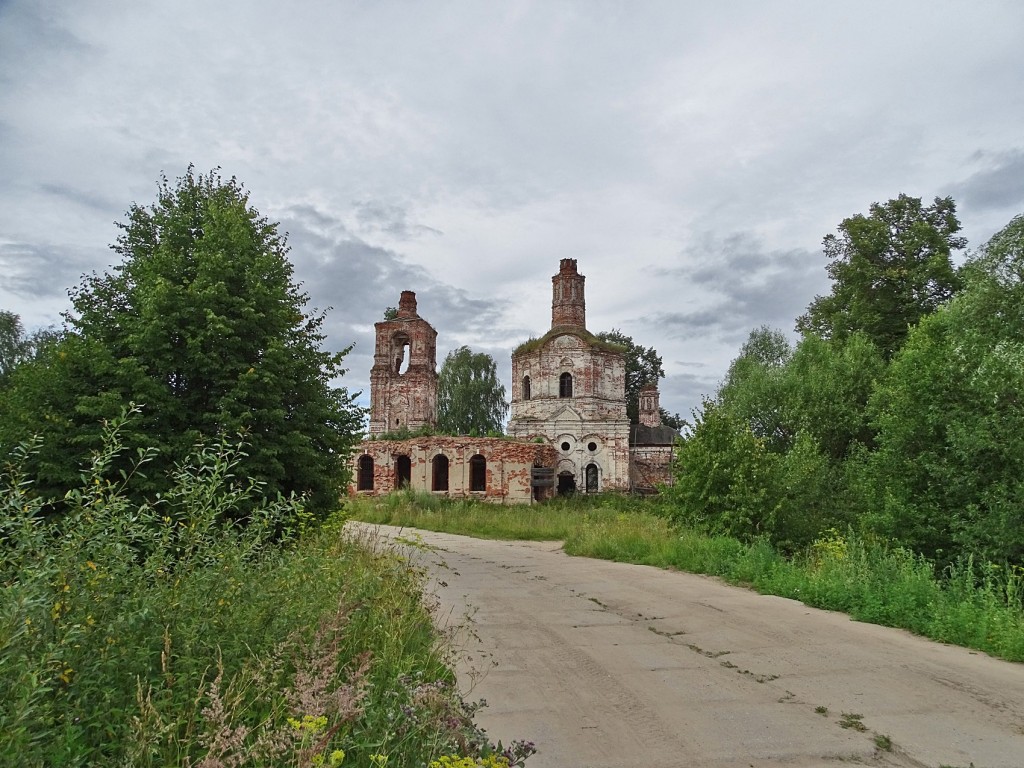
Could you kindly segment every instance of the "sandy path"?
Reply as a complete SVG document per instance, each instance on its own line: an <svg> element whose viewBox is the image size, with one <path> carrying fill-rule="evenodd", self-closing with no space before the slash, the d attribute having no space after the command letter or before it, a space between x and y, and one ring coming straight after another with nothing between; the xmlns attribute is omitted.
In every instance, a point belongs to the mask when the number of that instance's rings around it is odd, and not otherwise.
<svg viewBox="0 0 1024 768"><path fill-rule="evenodd" d="M978 653L926 641L897 630L854 622L843 615L813 609L791 600L759 595L700 576L567 556L554 543L494 542L444 534L373 527L380 536L422 540L423 545L408 551L434 575L443 621L454 627L472 621L458 633L465 657L458 670L468 698L489 702L478 718L494 739L526 738L535 742L540 752L527 763L532 768L699 766L703 768L847 765L1024 768L1024 665L998 661ZM846 713L861 715L864 731L840 727ZM877 735L891 738L891 752L876 747Z"/></svg>

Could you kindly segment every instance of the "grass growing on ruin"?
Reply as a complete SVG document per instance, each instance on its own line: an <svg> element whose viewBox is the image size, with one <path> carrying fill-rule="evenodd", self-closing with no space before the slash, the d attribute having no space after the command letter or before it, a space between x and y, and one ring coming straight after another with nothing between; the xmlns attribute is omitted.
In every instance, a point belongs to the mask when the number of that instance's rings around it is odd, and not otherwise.
<svg viewBox="0 0 1024 768"><path fill-rule="evenodd" d="M797 599L812 606L845 612L855 619L909 630L932 639L977 649L1013 661L1024 661L1024 569L976 562L965 556L937 578L933 563L907 550L849 532L830 531L804 551L787 558L762 539L749 544L724 536L709 536L693 530L673 527L659 509L660 501L607 495L594 499L580 497L527 507L502 507L470 501L454 501L432 496L402 494L380 499L362 499L353 508L353 518L368 522L405 526L487 538L564 541L565 553L710 575L766 593Z"/></svg>
<svg viewBox="0 0 1024 768"><path fill-rule="evenodd" d="M122 451L116 422L107 428L105 446L85 470L81 486L67 493L63 516L49 520L18 465L31 447L17 451L0 473L0 764L26 766L342 766L421 767L446 756L469 759L467 764L502 764L455 689L450 654L422 598L423 574L392 551L376 551L342 531L342 516L314 528L297 500L261 499L259 486L233 475L241 449L224 444L198 448L191 461L178 469L170 493L141 506L122 495L123 477L111 470ZM517 766L525 752L516 746L509 755ZM242 509L247 518L244 526L233 522Z"/></svg>

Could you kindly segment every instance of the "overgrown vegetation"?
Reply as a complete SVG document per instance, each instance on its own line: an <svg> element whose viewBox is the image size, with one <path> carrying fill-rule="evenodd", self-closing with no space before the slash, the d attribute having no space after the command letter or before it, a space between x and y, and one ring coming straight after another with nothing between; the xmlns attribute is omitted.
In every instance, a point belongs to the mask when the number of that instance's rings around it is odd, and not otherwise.
<svg viewBox="0 0 1024 768"><path fill-rule="evenodd" d="M198 447L173 473L167 493L140 505L123 494L130 477L114 469L128 454L122 441L127 422L120 418L105 426L102 446L65 500L67 512L57 521L39 516L43 503L20 468L37 445L16 450L3 472L0 493L0 690L0 763L5 765L258 766L419 766L447 757L496 767L520 763L529 750L517 743L503 756L472 724L473 707L464 705L454 688L447 647L437 639L428 607L421 602L422 575L396 555L378 552L341 534L342 516L314 529L300 500L266 496L262 486L237 474L244 449L224 442ZM147 469L153 456L145 451L132 457L132 472Z"/></svg>
<svg viewBox="0 0 1024 768"><path fill-rule="evenodd" d="M1024 323L1024 216L1017 217L955 269L952 252L964 247L952 199L938 199L930 206L903 195L846 221L824 242L833 293L816 299L797 323L804 336L793 347L782 333L765 327L752 332L717 393L694 414L693 427L678 449L671 515L676 522L713 534L728 534L749 543L763 537L783 551L797 553L832 529L854 531L859 540L886 543L890 551L910 551L934 563L937 576L971 559L1004 571L1024 564Z"/></svg>
<svg viewBox="0 0 1024 768"><path fill-rule="evenodd" d="M162 177L154 204L131 206L112 249L121 261L108 273L87 275L70 293L72 304L62 336L32 354L13 355L19 364L0 378L0 456L36 434L44 439L29 461L39 491L58 500L78 479L78 461L101 443L99 425L131 402L147 405L142 415L127 426L123 439L133 449L159 448L150 472L133 475L125 490L137 500L165 490L171 467L185 458L197 440L214 438L219 432L245 433L248 449L241 461L245 475L259 480L270 493L307 495L307 509L323 516L333 509L346 481L344 456L357 441L363 416L346 389L336 386L345 353L324 350L324 313L306 307L308 298L293 279L285 236L250 204L248 191L235 179L222 179L218 173L197 174L191 169L174 183Z"/></svg>
<svg viewBox="0 0 1024 768"><path fill-rule="evenodd" d="M974 648L1014 661L1024 661L1024 568L979 563L967 556L937 573L935 563L909 550L852 532L828 531L787 557L762 536L746 542L725 534L711 535L672 521L674 502L664 497L659 500L608 495L592 499L579 497L528 507L500 507L470 500L453 501L433 496L406 493L377 499L360 499L351 510L355 520L500 539L563 540L567 554L656 566L716 576L767 593L798 599L812 606L845 612L859 620L907 629L933 639Z"/></svg>

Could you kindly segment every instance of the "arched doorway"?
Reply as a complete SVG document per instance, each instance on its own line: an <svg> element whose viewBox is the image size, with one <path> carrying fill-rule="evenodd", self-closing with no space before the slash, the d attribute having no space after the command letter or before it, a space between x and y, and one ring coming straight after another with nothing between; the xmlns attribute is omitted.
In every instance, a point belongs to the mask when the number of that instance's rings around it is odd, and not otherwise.
<svg viewBox="0 0 1024 768"><path fill-rule="evenodd" d="M357 491L372 491L374 488L374 462L371 456L364 454L358 460Z"/></svg>
<svg viewBox="0 0 1024 768"><path fill-rule="evenodd" d="M470 460L470 492L482 492L486 491L486 477L487 465L485 457L479 454L475 454Z"/></svg>
<svg viewBox="0 0 1024 768"><path fill-rule="evenodd" d="M576 490L576 482L574 473L567 470L559 473L558 478L557 491L560 496L568 496L574 494Z"/></svg>
<svg viewBox="0 0 1024 768"><path fill-rule="evenodd" d="M411 486L411 461L409 456L405 455L398 455L395 460L395 488L399 489Z"/></svg>
<svg viewBox="0 0 1024 768"><path fill-rule="evenodd" d="M442 491L447 492L449 488L449 458L443 454L437 454L432 461L432 484L431 489L434 491Z"/></svg>

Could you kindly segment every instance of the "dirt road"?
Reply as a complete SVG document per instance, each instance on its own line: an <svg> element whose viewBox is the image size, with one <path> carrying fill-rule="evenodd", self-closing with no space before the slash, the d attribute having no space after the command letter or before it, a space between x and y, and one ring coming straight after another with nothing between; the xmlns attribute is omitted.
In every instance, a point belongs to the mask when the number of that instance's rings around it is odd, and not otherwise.
<svg viewBox="0 0 1024 768"><path fill-rule="evenodd" d="M1000 768L1024 768L1024 665L994 660L980 653L933 643L899 631L851 621L847 616L813 609L791 600L760 595L699 576L566 556L555 543L487 542L465 537L380 527L380 536L423 542L408 552L434 574L443 619L453 626L472 620L458 635L465 656L458 673L470 699L485 698L488 704L479 718L493 739L525 738L538 744L529 768L638 767L762 768L854 765Z"/></svg>

